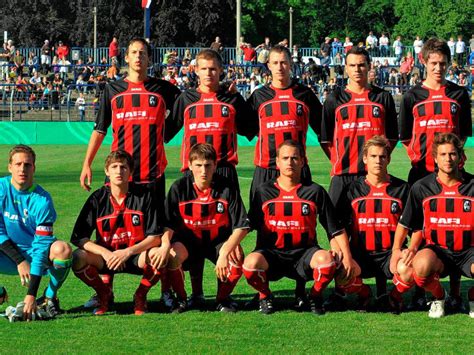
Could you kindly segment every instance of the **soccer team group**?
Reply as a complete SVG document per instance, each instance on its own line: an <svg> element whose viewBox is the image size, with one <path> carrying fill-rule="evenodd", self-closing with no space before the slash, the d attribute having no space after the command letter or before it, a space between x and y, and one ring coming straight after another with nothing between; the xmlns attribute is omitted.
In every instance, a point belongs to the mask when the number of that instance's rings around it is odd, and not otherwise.
<svg viewBox="0 0 474 355"><path fill-rule="evenodd" d="M91 165L110 126L113 130L112 151L105 160L106 183L89 196L78 216L71 238L75 250L66 242L55 238L52 230L56 215L50 195L34 182L35 152L27 145L17 145L10 150L8 168L11 175L0 179L0 274L18 274L27 292L22 304L23 317L30 320L40 308L56 316L60 311L57 293L70 271L97 293L87 302L96 316L104 314L114 305L113 276L121 271L142 276L134 297L134 313L140 315L147 311L147 292L161 279L162 301L174 313L204 307L202 277L205 258L214 263L218 282L216 310L235 313L237 305L230 296L242 274L257 293L251 302L264 314L274 313L273 295L268 282L286 277L296 280L295 307L323 315L327 308L339 308L349 294L357 294L357 309L367 310L373 291L362 279L376 277L378 303L395 313L402 311L402 294L413 288L422 302L427 290L431 297L429 317L443 317L447 294L439 279L451 276L450 296L462 304L460 297L460 276L474 278L474 177L465 170L466 158L462 147L472 132L471 106L467 90L444 80L451 53L445 41L434 38L426 41L422 51L427 73L426 80L409 90L403 97L398 118L391 94L367 83L370 57L364 49L353 47L346 56L347 86L330 93L323 107L311 89L292 81L290 53L284 46L272 47L268 64L273 83L256 90L246 102L234 88L220 85L223 67L219 54L206 48L196 56L199 87L182 92L166 81L147 77L150 48L146 41L137 37L129 42L125 57L129 70L126 78L106 85L80 176L82 188L89 190L92 180ZM248 215L241 198L237 171L237 134L257 139ZM328 193L312 180L306 153L306 137L309 125L315 131L326 156L331 160L331 181ZM181 158L183 174L165 194L165 144L184 127ZM399 139L405 147L412 165L407 182L388 174L389 156ZM257 234L255 249L245 257L240 243L252 228ZM321 249L315 236L318 218L329 239L330 250ZM48 273L50 281L42 296L37 298L41 278ZM187 297L183 270L190 271L192 294ZM474 317L474 286L468 290L470 317ZM323 301L323 290L335 279L335 292ZM8 298L4 287L0 292L0 304ZM393 288L387 292L387 280L393 280ZM305 284L313 282L307 294Z"/></svg>

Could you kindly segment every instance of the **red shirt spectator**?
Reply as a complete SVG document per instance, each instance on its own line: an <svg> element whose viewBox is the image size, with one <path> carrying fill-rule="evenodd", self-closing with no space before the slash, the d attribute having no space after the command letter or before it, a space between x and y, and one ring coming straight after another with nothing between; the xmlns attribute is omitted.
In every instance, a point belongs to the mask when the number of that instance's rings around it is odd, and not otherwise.
<svg viewBox="0 0 474 355"><path fill-rule="evenodd" d="M251 44L250 43L246 43L241 46L241 48L244 54L244 62L254 62L256 59L256 53L255 49L253 49Z"/></svg>
<svg viewBox="0 0 474 355"><path fill-rule="evenodd" d="M116 37L113 37L113 38L110 44L109 45L109 58L118 57L119 55L119 46L118 41Z"/></svg>
<svg viewBox="0 0 474 355"><path fill-rule="evenodd" d="M60 61L61 60L65 60L67 56L69 53L69 47L65 45L64 46L62 41L59 41L58 46L57 50L56 48L56 53Z"/></svg>

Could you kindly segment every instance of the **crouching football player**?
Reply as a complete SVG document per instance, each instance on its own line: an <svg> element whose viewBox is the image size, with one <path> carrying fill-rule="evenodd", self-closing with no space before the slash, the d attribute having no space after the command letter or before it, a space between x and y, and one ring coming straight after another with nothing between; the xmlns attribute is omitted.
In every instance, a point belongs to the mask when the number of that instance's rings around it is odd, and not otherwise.
<svg viewBox="0 0 474 355"><path fill-rule="evenodd" d="M301 173L306 161L302 145L296 141L286 140L277 149L276 164L280 172L280 176L261 185L256 189L255 198L249 214L252 226L257 232L257 243L256 250L247 256L244 263L244 274L249 284L259 292L260 313L267 314L274 313L273 297L269 287L269 281L278 280L285 276L297 280L315 280L309 296L311 311L316 314L324 314L322 293L333 278L336 268L335 258L331 252L324 250L318 245L316 235L316 219L318 215L320 222L327 232L329 237L337 240L342 250L342 262L350 278L354 272L354 262L351 255L347 236L342 225L336 217L334 208L326 191L319 184L302 182Z"/></svg>
<svg viewBox="0 0 474 355"><path fill-rule="evenodd" d="M366 311L370 302L371 290L369 286L363 283L364 278L377 277L377 297L379 308L386 309L390 307L397 314L400 310L401 293L405 292L414 284L412 278L412 269L400 261L393 274L390 270L390 263L392 251L392 244L397 224L408 197L409 185L405 182L388 174L387 168L390 161L391 148L388 140L382 136L375 136L366 141L363 148L363 161L366 166L367 172L366 176L358 178L349 185L347 191L341 198L341 210L346 211L343 215L351 216L347 228L351 236L350 246L353 257L362 270L355 278L345 283L340 283L336 275L336 296L348 293L355 293L359 296L358 310ZM395 286L390 295L386 295L386 279L393 279Z"/></svg>
<svg viewBox="0 0 474 355"><path fill-rule="evenodd" d="M165 234L169 235L172 241L172 246L168 266L168 278L177 298L172 311L178 313L186 310L186 300L187 296L184 285L183 267L187 270L195 265L203 263L205 258L214 263L218 281L218 289L216 298L217 310L224 312L236 312L236 304L231 300L230 295L242 274L243 252L239 244L249 231L249 223L245 209L236 185L215 173L216 169L217 153L211 144L198 143L191 148L189 154L189 167L192 173L179 179L171 186L166 201L167 224Z"/></svg>
<svg viewBox="0 0 474 355"><path fill-rule="evenodd" d="M439 170L414 183L406 207L401 217L396 236L396 243L402 241L410 230L422 230L426 245L417 251L420 242L416 244L411 243L408 255L393 255L397 258L401 258L408 264L413 263L414 277L416 284L432 294L433 298L429 312L429 317L434 318L443 317L445 313L444 309L446 293L439 280L440 278L452 274L461 274L469 278L474 278L474 176L459 169L459 164L463 154L462 141L452 133L443 133L435 136L432 147L432 155ZM474 319L474 286L468 292L470 315Z"/></svg>
<svg viewBox="0 0 474 355"><path fill-rule="evenodd" d="M53 224L56 219L56 214L51 197L43 188L33 182L35 170L36 153L28 146L24 145L17 145L10 150L8 169L11 175L0 179L0 274L18 274L22 285L28 288L27 293L24 299L23 315L25 319L31 319L39 306L45 309L52 318L60 312L57 292L65 280L71 267L71 248L67 243L56 239L53 234ZM42 298L36 301L36 297L42 276L47 273L51 278Z"/></svg>
<svg viewBox="0 0 474 355"><path fill-rule="evenodd" d="M99 306L92 311L96 315L102 315L108 310L112 295L110 287L103 282L99 274L113 274L121 272L143 275L141 281L134 295L134 310L136 315L141 315L147 311L146 297L150 288L160 280L160 269L166 265L170 244L165 238L160 238L162 228L158 221L155 204L149 189L129 181L134 168L132 157L127 152L119 150L110 153L105 162L105 173L110 181L109 186L104 186L92 193L81 210L72 233L71 242L79 248L73 252L73 270L76 276L96 291L99 301ZM91 234L96 230L96 242L91 241Z"/></svg>

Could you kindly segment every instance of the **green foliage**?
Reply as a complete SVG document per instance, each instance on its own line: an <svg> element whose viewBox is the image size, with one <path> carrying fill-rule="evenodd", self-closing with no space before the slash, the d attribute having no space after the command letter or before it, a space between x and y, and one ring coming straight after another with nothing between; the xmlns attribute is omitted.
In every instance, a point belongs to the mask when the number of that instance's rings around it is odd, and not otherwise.
<svg viewBox="0 0 474 355"><path fill-rule="evenodd" d="M474 2L470 1L456 0L451 1L433 0L395 0L395 14L401 19L394 27L394 32L407 38L413 38L417 35L425 38L435 36L446 39L452 36L455 37L459 34L463 34L465 39L470 37L474 23L473 17L474 9Z"/></svg>

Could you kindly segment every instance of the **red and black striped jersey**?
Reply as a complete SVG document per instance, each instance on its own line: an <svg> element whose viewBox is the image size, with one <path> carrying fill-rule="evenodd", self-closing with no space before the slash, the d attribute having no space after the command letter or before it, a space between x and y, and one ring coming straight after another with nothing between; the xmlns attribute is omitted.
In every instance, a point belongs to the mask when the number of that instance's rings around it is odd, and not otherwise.
<svg viewBox="0 0 474 355"><path fill-rule="evenodd" d="M415 183L411 189L407 204L400 219L400 224L407 228L414 230L423 230L423 235L426 240L427 244L433 244L452 251L462 251L474 247L474 176L464 172L461 181L453 186L446 186L437 178L437 174L433 173Z"/></svg>
<svg viewBox="0 0 474 355"><path fill-rule="evenodd" d="M361 177L350 184L344 197L343 208L348 211L342 215L349 215L352 217L347 219L348 225L347 230L350 231L351 241L351 246L370 252L377 252L389 250L392 248L395 232L399 219L409 194L410 186L404 181L390 175L390 180L382 185L377 187L370 184L365 177Z"/></svg>
<svg viewBox="0 0 474 355"><path fill-rule="evenodd" d="M154 181L162 175L167 165L164 147L164 141L173 138L165 134L165 119L170 113L176 98L181 91L167 81L149 78L145 81L140 83L133 83L126 80L119 80L109 84L105 87L95 125L96 131L106 134L108 127L112 124L113 136L112 150L123 149L132 155L135 163L135 170L132 177L133 181L143 183Z"/></svg>
<svg viewBox="0 0 474 355"><path fill-rule="evenodd" d="M253 111L253 122L250 137L258 136L254 161L255 165L264 168L271 168L276 169L276 151L279 145L286 140L292 139L301 143L305 149L308 125L313 129L318 136L320 132L322 106L314 93L309 88L297 83L292 83L287 89L277 89L270 85L265 86L254 91L249 100L250 107Z"/></svg>
<svg viewBox="0 0 474 355"><path fill-rule="evenodd" d="M109 186L104 186L91 194L84 205L76 221L71 238L71 242L76 245L82 240L86 239L90 239L94 229L96 232L96 240L98 244L110 250L124 249L140 242L146 237L158 235L162 233L163 223L159 223L152 195L149 190L143 186L130 183L128 193L120 205L112 196Z"/></svg>
<svg viewBox="0 0 474 355"><path fill-rule="evenodd" d="M362 151L364 143L374 135L383 135L395 143L398 139L397 116L394 102L391 94L378 87L372 86L361 94L356 94L348 90L338 88L329 95L324 104L321 134L321 143L326 143L330 145L330 151L332 167L330 175L355 174L364 173L366 169L363 160Z"/></svg>
<svg viewBox="0 0 474 355"><path fill-rule="evenodd" d="M249 215L252 227L257 230L257 248L273 248L287 250L302 248L309 248L317 245L316 229L318 216L321 224L327 232L329 239L342 232L344 228L335 215L335 211L328 194L320 185L313 183L305 185L299 184L289 191L282 189L276 180L269 180L257 188L254 202L250 208Z"/></svg>
<svg viewBox="0 0 474 355"><path fill-rule="evenodd" d="M403 97L400 109L400 140L406 144L407 152L413 166L423 170L432 172L435 171L435 164L432 154L432 145L435 135L439 133L454 133L463 138L468 137L472 135L472 129L471 106L469 97L466 89L447 81L446 85L437 90L430 89L421 84L417 85L408 91Z"/></svg>
<svg viewBox="0 0 474 355"><path fill-rule="evenodd" d="M172 120L174 124L174 129L176 133L184 126L184 134L181 152L182 171L188 170L188 157L190 149L194 144L201 143L209 143L216 149L218 162L228 162L235 166L238 162L237 147L237 133L245 136L249 127L250 111L248 105L240 94L236 93L234 94L226 92L210 93L202 93L195 89L189 89L181 94L176 101L173 111Z"/></svg>
<svg viewBox="0 0 474 355"><path fill-rule="evenodd" d="M210 188L203 192L199 190L194 182L194 178L192 174L184 176L173 183L167 196L166 205L167 226L180 236L199 243L207 245L211 242L216 243L226 241L232 233L234 229L249 228L249 222L243 202L236 188L225 179L215 174Z"/></svg>

